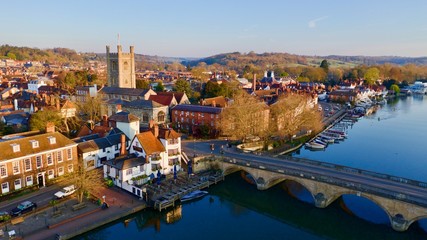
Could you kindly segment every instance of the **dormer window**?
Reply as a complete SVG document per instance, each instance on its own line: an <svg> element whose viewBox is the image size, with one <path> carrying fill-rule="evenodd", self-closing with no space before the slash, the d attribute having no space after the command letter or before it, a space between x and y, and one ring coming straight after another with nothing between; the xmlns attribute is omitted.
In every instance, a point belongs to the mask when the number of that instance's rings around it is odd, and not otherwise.
<svg viewBox="0 0 427 240"><path fill-rule="evenodd" d="M31 144L32 144L32 148L38 148L39 146L39 142L36 140L30 140Z"/></svg>
<svg viewBox="0 0 427 240"><path fill-rule="evenodd" d="M49 136L48 139L49 139L49 143L51 144L55 144L56 142L56 138L52 136Z"/></svg>
<svg viewBox="0 0 427 240"><path fill-rule="evenodd" d="M14 143L12 144L11 145L13 149L13 152L20 152L20 145L16 143Z"/></svg>

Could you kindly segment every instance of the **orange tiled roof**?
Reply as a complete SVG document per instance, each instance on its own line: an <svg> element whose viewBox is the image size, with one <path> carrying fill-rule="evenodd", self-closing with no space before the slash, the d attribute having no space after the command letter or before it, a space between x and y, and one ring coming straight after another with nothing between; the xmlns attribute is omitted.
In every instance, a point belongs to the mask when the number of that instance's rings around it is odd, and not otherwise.
<svg viewBox="0 0 427 240"><path fill-rule="evenodd" d="M148 132L143 132L136 135L136 137L140 143L142 147L147 155L150 155L157 152L163 152L166 150L165 149L161 142L157 139L151 131L146 131Z"/></svg>
<svg viewBox="0 0 427 240"><path fill-rule="evenodd" d="M159 138L166 139L176 139L182 136L178 133L172 129L159 129Z"/></svg>

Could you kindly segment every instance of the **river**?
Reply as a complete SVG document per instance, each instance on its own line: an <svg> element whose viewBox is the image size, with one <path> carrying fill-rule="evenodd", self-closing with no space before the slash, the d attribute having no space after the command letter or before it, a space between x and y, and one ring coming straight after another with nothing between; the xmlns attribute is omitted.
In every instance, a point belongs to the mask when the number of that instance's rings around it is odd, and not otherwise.
<svg viewBox="0 0 427 240"><path fill-rule="evenodd" d="M193 201L161 213L150 210L146 210L129 217L88 233L75 239L204 239L208 240L229 239L406 239L427 239L425 220L415 223L404 233L395 232L390 226L387 216L378 206L365 198L347 194L324 209L313 207L311 195L300 185L294 182L281 183L265 191L259 191L241 177L239 172L226 177L225 181L209 188L209 195L197 201ZM424 136L427 132L427 97L415 96L391 101L373 114L362 118L347 129L348 138L338 144L332 144L324 151L311 151L302 148L295 156L335 163L427 182L425 158L426 152L423 142Z"/></svg>

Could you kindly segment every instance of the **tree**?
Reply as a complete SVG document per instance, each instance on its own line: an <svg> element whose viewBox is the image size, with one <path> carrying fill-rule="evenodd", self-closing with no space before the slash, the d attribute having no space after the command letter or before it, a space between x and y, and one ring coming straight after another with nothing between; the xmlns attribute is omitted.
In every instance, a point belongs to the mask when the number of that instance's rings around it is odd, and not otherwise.
<svg viewBox="0 0 427 240"><path fill-rule="evenodd" d="M244 139L247 135L252 135L261 137L265 137L267 133L268 127L269 110L265 103L260 101L254 97L241 90L233 96L233 103L229 107L225 108L221 114L219 128L223 135L234 137L238 139Z"/></svg>
<svg viewBox="0 0 427 240"><path fill-rule="evenodd" d="M390 90L393 91L397 96L400 92L400 89L398 85L396 84L394 84L390 86Z"/></svg>
<svg viewBox="0 0 427 240"><path fill-rule="evenodd" d="M11 52L7 53L7 56L9 59L16 60L17 58L15 54Z"/></svg>
<svg viewBox="0 0 427 240"><path fill-rule="evenodd" d="M103 182L103 178L102 173L101 171L93 170L87 171L83 166L79 166L79 168L71 174L70 178L71 178L74 185L76 189L76 193L78 202L81 203L85 194L93 193L94 192L102 186Z"/></svg>
<svg viewBox="0 0 427 240"><path fill-rule="evenodd" d="M323 59L320 65L320 68L322 68L326 74L329 72L329 64L325 58L324 61Z"/></svg>
<svg viewBox="0 0 427 240"><path fill-rule="evenodd" d="M186 93L187 96L190 97L194 94L191 93L193 92L191 88L190 84L187 80L183 79L178 79L175 83L174 88L173 86L173 91L179 92Z"/></svg>
<svg viewBox="0 0 427 240"><path fill-rule="evenodd" d="M375 84L375 81L379 79L379 72L378 68L374 67L373 67L371 68L370 68L365 72L364 77L365 80L367 85L371 86Z"/></svg>
<svg viewBox="0 0 427 240"><path fill-rule="evenodd" d="M86 120L97 122L101 119L101 115L103 111L102 106L106 105L105 104L104 101L100 95L99 95L95 97L87 97L85 101L74 102L74 103L77 107L77 111L81 116L85 116L85 119L82 119L88 121Z"/></svg>
<svg viewBox="0 0 427 240"><path fill-rule="evenodd" d="M139 89L148 89L150 88L150 84L149 81L145 80L137 80L136 83L136 88Z"/></svg>
<svg viewBox="0 0 427 240"><path fill-rule="evenodd" d="M312 96L304 95L287 94L279 98L277 102L270 106L271 113L270 132L275 135L289 138L304 129L316 132L322 128L321 115L313 105L311 97Z"/></svg>
<svg viewBox="0 0 427 240"><path fill-rule="evenodd" d="M61 126L62 122L60 112L57 110L43 109L31 115L30 120L30 126L31 130L37 130L44 131L46 128L46 124L47 122L51 122L56 126L54 127L58 128Z"/></svg>
<svg viewBox="0 0 427 240"><path fill-rule="evenodd" d="M165 89L164 85L163 85L162 81L158 81L157 84L156 88L155 86L155 91L159 92L163 92Z"/></svg>

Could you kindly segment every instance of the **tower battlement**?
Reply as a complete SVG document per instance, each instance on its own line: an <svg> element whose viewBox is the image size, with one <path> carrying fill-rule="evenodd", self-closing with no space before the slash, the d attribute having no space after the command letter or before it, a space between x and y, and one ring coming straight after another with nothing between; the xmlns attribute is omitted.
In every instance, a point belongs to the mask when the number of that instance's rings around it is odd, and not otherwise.
<svg viewBox="0 0 427 240"><path fill-rule="evenodd" d="M136 88L135 68L134 53L134 47L132 46L129 47L130 53L122 52L122 46L120 45L117 46L117 52L110 52L110 46L106 45L107 70L107 81L108 85L113 87L128 88Z"/></svg>

